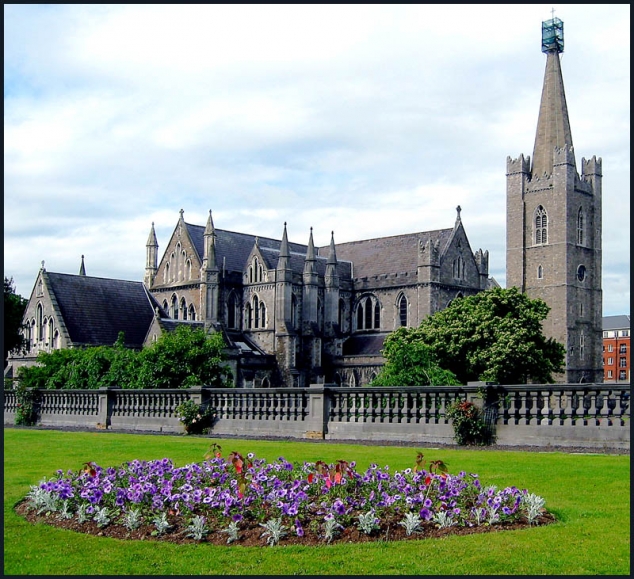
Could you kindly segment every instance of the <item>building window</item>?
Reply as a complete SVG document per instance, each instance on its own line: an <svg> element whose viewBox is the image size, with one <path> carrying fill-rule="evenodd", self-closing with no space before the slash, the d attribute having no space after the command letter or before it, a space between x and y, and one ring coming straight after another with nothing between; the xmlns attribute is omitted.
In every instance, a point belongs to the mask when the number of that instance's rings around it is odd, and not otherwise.
<svg viewBox="0 0 634 579"><path fill-rule="evenodd" d="M613 350L613 344L608 344L608 352L612 352Z"/></svg>
<svg viewBox="0 0 634 579"><path fill-rule="evenodd" d="M188 259L186 263L186 279L191 280L192 278L192 267L191 260Z"/></svg>
<svg viewBox="0 0 634 579"><path fill-rule="evenodd" d="M192 303L189 307L188 310L188 319L192 320L190 321L194 321L196 320L196 316L195 309Z"/></svg>
<svg viewBox="0 0 634 579"><path fill-rule="evenodd" d="M626 344L621 344L619 349L619 353L624 354L626 354L627 350L627 348Z"/></svg>
<svg viewBox="0 0 634 579"><path fill-rule="evenodd" d="M577 271L577 277L580 282L584 281L586 277L586 267L583 265L579 265Z"/></svg>
<svg viewBox="0 0 634 579"><path fill-rule="evenodd" d="M608 370L607 373L607 378L610 379L613 377L613 372L610 370Z"/></svg>
<svg viewBox="0 0 634 579"><path fill-rule="evenodd" d="M171 300L170 311L170 316L174 319L178 319L178 303L176 295L173 295Z"/></svg>
<svg viewBox="0 0 634 579"><path fill-rule="evenodd" d="M44 337L43 309L41 304L38 303L36 313L37 335L37 340L42 341Z"/></svg>
<svg viewBox="0 0 634 579"><path fill-rule="evenodd" d="M465 262L461 255L457 257L457 258L453 260L453 279L464 280L465 278Z"/></svg>
<svg viewBox="0 0 634 579"><path fill-rule="evenodd" d="M627 374L625 370L621 370L620 372L619 370L619 380L626 380L627 378Z"/></svg>
<svg viewBox="0 0 634 579"><path fill-rule="evenodd" d="M291 300L291 328L295 328L296 327L297 319L297 300L295 296L296 295L292 295Z"/></svg>
<svg viewBox="0 0 634 579"><path fill-rule="evenodd" d="M613 365L614 363L614 359L612 357L608 357L607 362L608 365Z"/></svg>
<svg viewBox="0 0 634 579"><path fill-rule="evenodd" d="M627 363L626 358L622 357L619 360L619 367L621 368L625 368L627 367Z"/></svg>
<svg viewBox="0 0 634 579"><path fill-rule="evenodd" d="M183 320L187 320L187 315L188 313L185 298L181 298L180 305L180 310L181 316Z"/></svg>
<svg viewBox="0 0 634 579"><path fill-rule="evenodd" d="M620 334L622 338L623 337L629 337L629 330L622 330Z"/></svg>
<svg viewBox="0 0 634 579"><path fill-rule="evenodd" d="M548 241L548 219L547 214L543 206L539 205L535 212L534 224L535 236L535 245L546 244Z"/></svg>
<svg viewBox="0 0 634 579"><path fill-rule="evenodd" d="M537 278L539 279L543 279L543 266L540 264L537 269Z"/></svg>
<svg viewBox="0 0 634 579"><path fill-rule="evenodd" d="M407 326L408 322L408 304L405 295L401 295L398 303L399 317L400 326Z"/></svg>
<svg viewBox="0 0 634 579"><path fill-rule="evenodd" d="M339 326L342 331L344 330L345 303L343 299L339 299L338 316L338 322Z"/></svg>
<svg viewBox="0 0 634 579"><path fill-rule="evenodd" d="M261 326L262 328L266 328L266 307L264 302L260 302L260 318Z"/></svg>
<svg viewBox="0 0 634 579"><path fill-rule="evenodd" d="M166 262L164 270L164 274L163 278L164 284L167 284L170 280L170 264Z"/></svg>
<svg viewBox="0 0 634 579"><path fill-rule="evenodd" d="M254 326L257 329L259 326L259 301L257 296L254 296L253 301Z"/></svg>
<svg viewBox="0 0 634 579"><path fill-rule="evenodd" d="M583 303L579 303L579 316L582 317L584 316L584 307Z"/></svg>
<svg viewBox="0 0 634 579"><path fill-rule="evenodd" d="M603 337L606 338L610 337L609 336L609 333L606 331L603 332Z"/></svg>
<svg viewBox="0 0 634 579"><path fill-rule="evenodd" d="M584 245L584 217L583 210L581 207L578 212L577 221L577 245Z"/></svg>
<svg viewBox="0 0 634 579"><path fill-rule="evenodd" d="M252 307L250 303L247 303L245 307L245 325L247 329L251 329L252 327L253 320L252 319Z"/></svg>
<svg viewBox="0 0 634 579"><path fill-rule="evenodd" d="M380 305L378 301L369 296L367 296L360 301L357 307L357 330L363 330L380 329Z"/></svg>
<svg viewBox="0 0 634 579"><path fill-rule="evenodd" d="M60 338L60 334L58 330L55 330L53 341L53 348L56 349L61 349Z"/></svg>

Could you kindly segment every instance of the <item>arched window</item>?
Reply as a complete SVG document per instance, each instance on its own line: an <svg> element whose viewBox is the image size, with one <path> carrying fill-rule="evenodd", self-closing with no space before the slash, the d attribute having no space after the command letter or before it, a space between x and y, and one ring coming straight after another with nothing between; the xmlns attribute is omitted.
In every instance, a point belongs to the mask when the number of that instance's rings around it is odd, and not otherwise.
<svg viewBox="0 0 634 579"><path fill-rule="evenodd" d="M585 348L585 339L583 331L582 331L579 338L579 356L580 360L584 360Z"/></svg>
<svg viewBox="0 0 634 579"><path fill-rule="evenodd" d="M187 320L187 307L186 302L184 296L180 301L180 313L183 320Z"/></svg>
<svg viewBox="0 0 634 579"><path fill-rule="evenodd" d="M245 324L247 329L251 329L253 321L252 318L252 308L250 303L247 303L245 307Z"/></svg>
<svg viewBox="0 0 634 579"><path fill-rule="evenodd" d="M398 300L398 304L399 318L400 326L407 326L408 322L408 306L407 299L403 293Z"/></svg>
<svg viewBox="0 0 634 579"><path fill-rule="evenodd" d="M238 318L236 314L237 312L237 299L235 293L232 292L229 297L228 301L227 310L227 324L229 329L237 329L237 322Z"/></svg>
<svg viewBox="0 0 634 579"><path fill-rule="evenodd" d="M249 266L248 275L249 283L253 283L253 265Z"/></svg>
<svg viewBox="0 0 634 579"><path fill-rule="evenodd" d="M191 260L188 259L186 263L186 279L191 280L192 278L192 267Z"/></svg>
<svg viewBox="0 0 634 579"><path fill-rule="evenodd" d="M190 305L188 309L188 317L191 321L195 321L196 319L196 314L195 309L193 304L190 304Z"/></svg>
<svg viewBox="0 0 634 579"><path fill-rule="evenodd" d="M51 316L48 321L47 325L46 338L46 342L48 345L52 347L53 327L53 320Z"/></svg>
<svg viewBox="0 0 634 579"><path fill-rule="evenodd" d="M163 302L163 310L166 312L168 312L168 303L165 299Z"/></svg>
<svg viewBox="0 0 634 579"><path fill-rule="evenodd" d="M178 319L178 303L176 295L173 295L171 299L170 310L170 316L174 319Z"/></svg>
<svg viewBox="0 0 634 579"><path fill-rule="evenodd" d="M458 256L457 258L453 260L453 278L462 280L465 279L465 262L462 256Z"/></svg>
<svg viewBox="0 0 634 579"><path fill-rule="evenodd" d="M36 324L35 320L31 320L30 335L30 345L32 348L35 344L37 340L37 335Z"/></svg>
<svg viewBox="0 0 634 579"><path fill-rule="evenodd" d="M37 340L42 341L44 337L43 311L42 305L38 303L36 311L37 336Z"/></svg>
<svg viewBox="0 0 634 579"><path fill-rule="evenodd" d="M264 302L260 302L260 319L261 327L264 328L266 327L266 307Z"/></svg>
<svg viewBox="0 0 634 579"><path fill-rule="evenodd" d="M374 304L374 328L376 329L380 329L380 305L378 301Z"/></svg>
<svg viewBox="0 0 634 579"><path fill-rule="evenodd" d="M59 349L61 348L60 339L60 334L58 330L55 330L53 340L53 348L55 349Z"/></svg>
<svg viewBox="0 0 634 579"><path fill-rule="evenodd" d="M373 312L372 305L372 301L369 297L364 300L364 311L365 315L364 318L364 328L368 329L372 328L372 319Z"/></svg>
<svg viewBox="0 0 634 579"><path fill-rule="evenodd" d="M269 377L264 377L261 382L261 387L264 388L269 388L270 386L270 382L268 378Z"/></svg>
<svg viewBox="0 0 634 579"><path fill-rule="evenodd" d="M537 269L537 278L539 279L543 279L543 266L540 264Z"/></svg>
<svg viewBox="0 0 634 579"><path fill-rule="evenodd" d="M357 330L363 330L380 329L380 304L377 299L370 296L367 296L360 301L357 307L356 317L357 321Z"/></svg>
<svg viewBox="0 0 634 579"><path fill-rule="evenodd" d="M259 316L260 312L259 309L259 301L257 296L254 296L253 301L254 328L259 328Z"/></svg>
<svg viewBox="0 0 634 579"><path fill-rule="evenodd" d="M539 205L535 211L534 223L535 239L535 244L546 244L548 241L548 219L546 211L542 205Z"/></svg>
<svg viewBox="0 0 634 579"><path fill-rule="evenodd" d="M584 208L580 207L578 212L577 221L577 245L584 245L584 216L583 209Z"/></svg>
<svg viewBox="0 0 634 579"><path fill-rule="evenodd" d="M297 319L297 300L295 296L296 295L292 295L291 300L291 327L294 328L296 327Z"/></svg>
<svg viewBox="0 0 634 579"><path fill-rule="evenodd" d="M170 280L170 264L168 263L165 264L164 273L164 284L167 284Z"/></svg>

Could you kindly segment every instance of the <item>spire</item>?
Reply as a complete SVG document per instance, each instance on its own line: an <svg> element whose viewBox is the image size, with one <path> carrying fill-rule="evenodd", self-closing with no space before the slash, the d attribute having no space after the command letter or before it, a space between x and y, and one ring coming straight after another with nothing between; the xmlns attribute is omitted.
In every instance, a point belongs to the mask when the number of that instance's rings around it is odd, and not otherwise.
<svg viewBox="0 0 634 579"><path fill-rule="evenodd" d="M158 247L158 244L155 232L154 226L154 222L152 222L151 229L148 239L146 243L146 247L154 247L154 246Z"/></svg>
<svg viewBox="0 0 634 579"><path fill-rule="evenodd" d="M312 276L316 276L317 272L315 262L316 262L315 255L315 250L313 238L313 227L310 228L310 233L306 256L304 266L304 274L311 276L310 278L305 278L305 283L310 279L311 282L316 282L316 277L314 280Z"/></svg>
<svg viewBox="0 0 634 579"><path fill-rule="evenodd" d="M290 255L287 236L286 222L284 222L284 229L282 238L280 248L279 258L277 266L277 270L290 270Z"/></svg>
<svg viewBox="0 0 634 579"><path fill-rule="evenodd" d="M331 231L331 238L329 250L329 253L327 261L327 265L335 265L337 264L337 260L335 248L334 237L334 231Z"/></svg>
<svg viewBox="0 0 634 579"><path fill-rule="evenodd" d="M531 171L533 177L540 177L544 175L551 175L553 171L553 156L555 148L571 147L573 145L563 82L559 53L563 51L563 24L558 18L543 23L542 28L543 34L542 49L547 55L547 59L534 148L532 161L533 163Z"/></svg>
<svg viewBox="0 0 634 579"><path fill-rule="evenodd" d="M216 235L212 217L212 211L210 210L204 233L204 244L203 267L207 270L215 270L217 267L215 241Z"/></svg>
<svg viewBox="0 0 634 579"><path fill-rule="evenodd" d="M309 261L314 261L315 259L315 251L313 237L313 229L314 228L310 227L310 233L307 251L306 260Z"/></svg>
<svg viewBox="0 0 634 579"><path fill-rule="evenodd" d="M84 255L82 255L81 258L81 263L79 273L80 276L86 276L85 266L84 261Z"/></svg>

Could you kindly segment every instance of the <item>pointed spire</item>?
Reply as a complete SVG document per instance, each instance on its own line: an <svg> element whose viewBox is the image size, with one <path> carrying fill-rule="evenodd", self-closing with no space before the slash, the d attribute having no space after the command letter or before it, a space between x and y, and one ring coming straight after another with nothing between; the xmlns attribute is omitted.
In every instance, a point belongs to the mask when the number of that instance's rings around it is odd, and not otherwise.
<svg viewBox="0 0 634 579"><path fill-rule="evenodd" d="M85 266L84 261L84 255L82 255L81 258L81 263L79 273L80 276L86 276Z"/></svg>
<svg viewBox="0 0 634 579"><path fill-rule="evenodd" d="M310 227L310 233L307 251L306 260L314 261L315 259L315 250L313 238L313 229L314 228Z"/></svg>
<svg viewBox="0 0 634 579"><path fill-rule="evenodd" d="M536 135L533 153L531 174L535 178L553 174L553 156L555 148L572 147L573 144L565 95L559 53L557 49L547 51L547 59Z"/></svg>
<svg viewBox="0 0 634 579"><path fill-rule="evenodd" d="M215 235L215 230L212 217L212 211L210 208L209 213L209 214L204 233L206 235Z"/></svg>
<svg viewBox="0 0 634 579"><path fill-rule="evenodd" d="M328 259L327 260L327 265L335 265L337 264L337 260L335 247L334 236L334 231L331 231L331 239L330 243Z"/></svg>
<svg viewBox="0 0 634 579"><path fill-rule="evenodd" d="M288 223L284 222L284 227L282 239L280 247L280 258L285 257L287 258L290 257L287 235L287 231L286 227Z"/></svg>
<svg viewBox="0 0 634 579"><path fill-rule="evenodd" d="M151 229L148 239L146 243L146 247L151 246L149 247L158 246L158 244L155 232L154 226L154 222L152 222Z"/></svg>

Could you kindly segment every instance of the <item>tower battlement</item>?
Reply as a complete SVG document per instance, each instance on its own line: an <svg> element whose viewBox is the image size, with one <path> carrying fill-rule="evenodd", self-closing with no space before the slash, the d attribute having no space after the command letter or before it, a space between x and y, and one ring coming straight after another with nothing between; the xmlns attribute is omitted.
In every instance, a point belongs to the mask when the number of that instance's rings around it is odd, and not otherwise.
<svg viewBox="0 0 634 579"><path fill-rule="evenodd" d="M582 157L581 164L582 172L582 177L593 175L602 176L602 158L594 156L588 160Z"/></svg>
<svg viewBox="0 0 634 579"><path fill-rule="evenodd" d="M520 173L524 173L528 174L530 171L530 156L525 157L522 153L518 158L512 159L509 155L507 158L507 176L510 175Z"/></svg>
<svg viewBox="0 0 634 579"><path fill-rule="evenodd" d="M562 165L575 165L574 148L572 145L565 145L562 147L555 147L553 155L553 166Z"/></svg>

